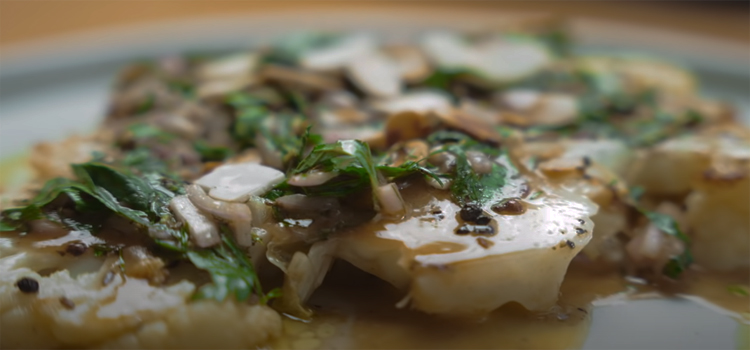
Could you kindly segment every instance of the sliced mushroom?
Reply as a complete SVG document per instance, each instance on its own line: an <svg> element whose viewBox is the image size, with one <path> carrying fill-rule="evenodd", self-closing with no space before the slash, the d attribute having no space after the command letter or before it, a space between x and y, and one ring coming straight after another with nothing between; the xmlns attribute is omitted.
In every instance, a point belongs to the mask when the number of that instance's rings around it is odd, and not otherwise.
<svg viewBox="0 0 750 350"><path fill-rule="evenodd" d="M246 204L240 203L227 202L213 199L206 194L201 187L195 184L191 184L186 187L186 191L189 199L197 208L218 218L229 222L239 245L249 247L255 244L252 227L252 213L250 209Z"/></svg>

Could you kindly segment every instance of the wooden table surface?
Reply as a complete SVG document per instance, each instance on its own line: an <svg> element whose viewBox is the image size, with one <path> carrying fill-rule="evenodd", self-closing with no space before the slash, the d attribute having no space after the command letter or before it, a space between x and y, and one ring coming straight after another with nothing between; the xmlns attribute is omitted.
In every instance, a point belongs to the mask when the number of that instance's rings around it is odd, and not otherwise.
<svg viewBox="0 0 750 350"><path fill-rule="evenodd" d="M565 16L577 16L634 23L677 30L686 33L693 33L746 43L750 43L750 1L671 1L667 2L637 1L624 2L620 1L460 1L444 2L426 1L404 1L400 2L380 1L311 1L199 0L186 1L172 0L97 0L0 0L0 49L14 44L25 43L83 32L164 20L185 19L211 15L270 12L275 11L302 11L306 9L353 8L364 11L371 9L391 9L395 11L407 8L428 11L432 9L477 9L499 13L515 11L545 12Z"/></svg>

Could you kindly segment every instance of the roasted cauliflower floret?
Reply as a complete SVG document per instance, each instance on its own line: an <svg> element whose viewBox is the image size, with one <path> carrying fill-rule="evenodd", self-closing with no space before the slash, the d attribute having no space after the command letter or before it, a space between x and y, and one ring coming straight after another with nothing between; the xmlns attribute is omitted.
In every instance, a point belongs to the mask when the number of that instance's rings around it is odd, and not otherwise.
<svg viewBox="0 0 750 350"><path fill-rule="evenodd" d="M126 277L104 266L99 272L83 274L73 278L66 269L44 277L26 268L4 271L0 279L0 327L4 331L0 343L5 348L95 347L103 344L119 348L127 347L182 348L187 346L208 347L252 347L260 345L280 332L281 322L278 314L264 306L253 306L231 302L220 304L210 301L190 303L195 286L186 280L167 287L152 287L146 280ZM34 288L22 287L24 283L34 285ZM226 336L216 337L220 329ZM210 345L199 340L211 340Z"/></svg>

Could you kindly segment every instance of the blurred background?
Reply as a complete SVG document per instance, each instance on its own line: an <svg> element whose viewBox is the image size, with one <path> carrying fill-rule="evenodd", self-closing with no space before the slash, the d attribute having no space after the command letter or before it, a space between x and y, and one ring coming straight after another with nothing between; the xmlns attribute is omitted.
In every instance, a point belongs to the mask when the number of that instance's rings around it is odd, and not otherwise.
<svg viewBox="0 0 750 350"><path fill-rule="evenodd" d="M747 67L750 51L750 2L746 1L520 1L328 1L180 0L0 0L0 159L23 152L39 141L60 139L69 134L91 132L105 111L113 78L123 66L135 60L149 59L173 54L233 50L266 43L284 33L303 30L372 30L390 39L403 40L428 28L487 29L526 14L546 14L570 19L574 39L583 53L628 54L633 53L657 56L682 65L696 72L707 94L719 96L749 110L750 76Z"/></svg>
<svg viewBox="0 0 750 350"><path fill-rule="evenodd" d="M198 0L186 1L156 0L121 1L87 0L53 1L37 0L1 0L0 5L0 47L42 39L47 39L78 32L95 31L119 26L217 15L249 13L257 14L284 11L297 11L350 8L363 11L388 9L396 11L417 10L424 13L437 10L448 11L475 10L498 13L511 11L538 12L626 22L666 28L688 33L713 36L750 43L750 2L741 0L733 1L572 1L455 1L448 2L424 1L284 1L220 0L214 1Z"/></svg>

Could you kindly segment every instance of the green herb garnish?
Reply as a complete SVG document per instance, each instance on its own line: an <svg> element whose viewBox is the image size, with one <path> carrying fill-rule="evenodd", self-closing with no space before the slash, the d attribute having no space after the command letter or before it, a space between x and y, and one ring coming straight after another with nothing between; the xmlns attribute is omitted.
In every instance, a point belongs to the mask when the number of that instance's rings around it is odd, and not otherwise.
<svg viewBox="0 0 750 350"><path fill-rule="evenodd" d="M638 200L643 196L645 190L641 187L635 186L630 189L631 205L640 213L646 217L653 225L666 234L674 236L683 242L685 246L683 253L678 256L671 257L669 261L662 271L663 274L671 278L678 278L694 261L690 247L690 239L680 228L676 221L669 215L647 210L638 204Z"/></svg>
<svg viewBox="0 0 750 350"><path fill-rule="evenodd" d="M33 220L45 219L61 223L71 229L94 229L90 226L60 215L52 205L59 196L67 196L74 205L77 213L95 213L100 216L108 211L129 220L145 234L149 231L167 232L174 240L154 240L157 245L179 254L193 262L196 266L209 272L214 284L203 286L195 297L223 300L229 295L233 295L240 301L246 300L252 292L257 293L263 303L278 293L264 295L254 269L244 253L234 243L226 230L222 234L222 246L210 249L196 249L190 246L187 227L179 225L168 208L168 203L175 195L184 193L181 184L157 173L134 175L102 163L90 162L72 165L76 179L58 178L48 181L38 194L21 207L9 209L0 213L0 230L5 231L27 232L26 224ZM119 248L100 246L95 249L95 254L102 255Z"/></svg>
<svg viewBox="0 0 750 350"><path fill-rule="evenodd" d="M254 293L260 297L260 301L263 305L271 298L280 296L275 290L268 295L264 294L255 269L245 253L238 247L231 237L231 233L224 229L222 235L222 244L214 248L203 250L188 250L187 255L191 261L196 267L208 271L211 275L213 284L203 285L193 297L195 299L213 299L219 301L225 300L228 296L232 295L240 302L245 301Z"/></svg>
<svg viewBox="0 0 750 350"><path fill-rule="evenodd" d="M218 146L212 146L203 140L199 140L193 143L194 148L200 155L202 161L222 161L230 157L234 153L228 147Z"/></svg>
<svg viewBox="0 0 750 350"><path fill-rule="evenodd" d="M750 292L747 287L740 285L731 285L727 287L727 291L735 295L745 297L750 296Z"/></svg>
<svg viewBox="0 0 750 350"><path fill-rule="evenodd" d="M507 168L493 162L491 172L487 174L477 174L473 169L466 156L466 148L458 144L449 144L443 150L456 155L456 164L455 173L451 190L455 200L463 206L470 204L477 204L481 206L496 198L497 194L506 183Z"/></svg>

